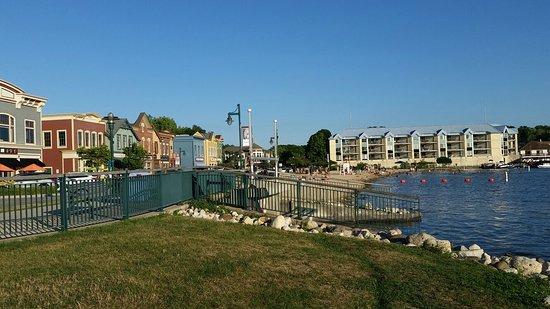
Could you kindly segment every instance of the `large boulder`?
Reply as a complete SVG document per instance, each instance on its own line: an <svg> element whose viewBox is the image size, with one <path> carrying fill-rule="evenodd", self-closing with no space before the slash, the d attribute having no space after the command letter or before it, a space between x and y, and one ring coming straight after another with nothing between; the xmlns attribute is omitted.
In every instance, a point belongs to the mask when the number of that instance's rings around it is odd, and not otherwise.
<svg viewBox="0 0 550 309"><path fill-rule="evenodd" d="M548 307L550 307L550 296L547 296L544 300L544 305Z"/></svg>
<svg viewBox="0 0 550 309"><path fill-rule="evenodd" d="M394 229L392 229L388 231L388 235L391 237L402 235L402 231L400 229L396 228Z"/></svg>
<svg viewBox="0 0 550 309"><path fill-rule="evenodd" d="M427 248L432 248L443 253L449 253L452 251L452 247L450 241L446 240L440 240L433 238L429 238L424 241L423 246Z"/></svg>
<svg viewBox="0 0 550 309"><path fill-rule="evenodd" d="M247 216L243 219L242 223L246 225L253 225L254 223L254 219L251 218Z"/></svg>
<svg viewBox="0 0 550 309"><path fill-rule="evenodd" d="M510 268L502 270L507 273L509 273L518 274L518 270L514 268Z"/></svg>
<svg viewBox="0 0 550 309"><path fill-rule="evenodd" d="M306 220L302 222L302 227L307 231L309 231L317 228L319 223L315 222L311 217Z"/></svg>
<svg viewBox="0 0 550 309"><path fill-rule="evenodd" d="M268 218L263 216L261 217L259 217L256 221L257 224L260 225L264 225L268 220Z"/></svg>
<svg viewBox="0 0 550 309"><path fill-rule="evenodd" d="M427 239L435 239L435 237L429 234L425 233L421 232L423 233L418 233L409 235L406 240L407 242L413 244L417 246L422 246Z"/></svg>
<svg viewBox="0 0 550 309"><path fill-rule="evenodd" d="M501 260L493 264L493 268L494 267L499 270L504 270L509 268L509 264L505 261Z"/></svg>
<svg viewBox="0 0 550 309"><path fill-rule="evenodd" d="M542 273L545 275L550 276L550 262L546 261L543 265L542 269Z"/></svg>
<svg viewBox="0 0 550 309"><path fill-rule="evenodd" d="M273 220L271 225L272 227L277 229L281 229L284 227L288 227L287 221L285 217L281 215L279 215Z"/></svg>
<svg viewBox="0 0 550 309"><path fill-rule="evenodd" d="M543 265L535 259L522 256L517 256L513 258L512 257L512 261L511 266L517 269L520 274L527 276L535 274L540 274L542 271L542 267Z"/></svg>
<svg viewBox="0 0 550 309"><path fill-rule="evenodd" d="M491 256L486 253L483 253L482 258L481 256L480 263L481 263L485 265L490 265L492 261Z"/></svg>
<svg viewBox="0 0 550 309"><path fill-rule="evenodd" d="M481 259L484 253L484 250L482 249L469 249L467 250L462 250L457 252L459 258L470 258Z"/></svg>
<svg viewBox="0 0 550 309"><path fill-rule="evenodd" d="M333 233L340 236L348 237L352 237L353 235L353 230L350 228L343 226L336 226L336 228L331 232Z"/></svg>

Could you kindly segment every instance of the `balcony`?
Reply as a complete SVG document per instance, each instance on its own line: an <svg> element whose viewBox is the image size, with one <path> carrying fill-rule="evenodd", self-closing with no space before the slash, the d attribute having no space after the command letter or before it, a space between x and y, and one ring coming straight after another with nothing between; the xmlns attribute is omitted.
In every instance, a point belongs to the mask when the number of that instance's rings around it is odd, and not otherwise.
<svg viewBox="0 0 550 309"><path fill-rule="evenodd" d="M384 154L369 154L369 160L381 160L385 159Z"/></svg>
<svg viewBox="0 0 550 309"><path fill-rule="evenodd" d="M396 145L400 145L409 144L409 142L408 138L395 138L394 143Z"/></svg>
<svg viewBox="0 0 550 309"><path fill-rule="evenodd" d="M368 142L369 145L383 145L383 140L381 139L369 139Z"/></svg>

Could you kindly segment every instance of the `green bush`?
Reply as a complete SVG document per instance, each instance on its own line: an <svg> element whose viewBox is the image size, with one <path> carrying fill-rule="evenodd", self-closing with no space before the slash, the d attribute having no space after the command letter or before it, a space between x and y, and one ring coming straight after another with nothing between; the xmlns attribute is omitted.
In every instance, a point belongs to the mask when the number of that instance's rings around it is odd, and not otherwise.
<svg viewBox="0 0 550 309"><path fill-rule="evenodd" d="M438 157L436 160L437 163L440 164L445 165L452 164L452 159L447 157Z"/></svg>
<svg viewBox="0 0 550 309"><path fill-rule="evenodd" d="M193 200L188 204L192 207L200 209L204 209L204 210L209 212L222 214L229 213L229 210L223 206L217 204L205 198L200 198L202 199L195 199Z"/></svg>

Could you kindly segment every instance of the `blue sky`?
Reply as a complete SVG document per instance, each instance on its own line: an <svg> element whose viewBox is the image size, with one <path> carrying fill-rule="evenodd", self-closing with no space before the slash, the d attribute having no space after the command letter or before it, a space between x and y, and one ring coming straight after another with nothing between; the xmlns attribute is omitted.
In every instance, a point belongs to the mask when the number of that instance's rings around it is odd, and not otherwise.
<svg viewBox="0 0 550 309"><path fill-rule="evenodd" d="M238 103L253 108L255 139L260 144L267 147L273 119L279 119L281 143L305 143L309 135L323 127L334 132L349 127L481 123L486 109L488 122L521 125L547 124L550 116L550 1L194 1L4 1L0 23L0 78L13 82L29 92L49 98L45 113L80 112L114 113L134 120L142 110L154 115L170 115L183 125L197 124L223 134L228 143L237 143L237 127L225 125L226 114Z"/></svg>

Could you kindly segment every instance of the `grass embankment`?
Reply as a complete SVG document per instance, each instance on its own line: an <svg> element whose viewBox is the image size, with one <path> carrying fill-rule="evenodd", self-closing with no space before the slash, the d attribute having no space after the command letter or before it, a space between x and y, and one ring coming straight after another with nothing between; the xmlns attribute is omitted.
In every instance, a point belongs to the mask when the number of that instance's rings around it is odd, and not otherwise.
<svg viewBox="0 0 550 309"><path fill-rule="evenodd" d="M88 307L255 307L259 306L322 307L422 307L430 306L453 307L536 307L542 305L542 299L550 293L550 285L540 280L527 279L497 271L474 263L456 261L446 256L415 248L322 235L290 233L264 227L214 222L177 216L160 216L64 233L30 240L0 243L0 307L71 307L75 306Z"/></svg>

